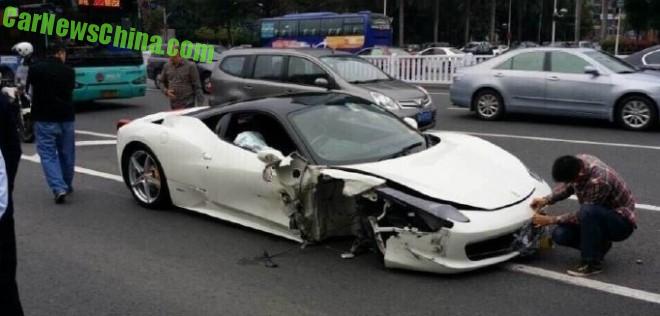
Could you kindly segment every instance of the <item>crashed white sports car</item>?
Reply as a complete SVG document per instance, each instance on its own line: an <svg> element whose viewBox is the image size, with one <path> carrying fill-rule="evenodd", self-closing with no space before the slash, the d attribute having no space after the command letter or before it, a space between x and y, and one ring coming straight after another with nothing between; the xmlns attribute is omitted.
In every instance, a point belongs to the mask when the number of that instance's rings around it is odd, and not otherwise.
<svg viewBox="0 0 660 316"><path fill-rule="evenodd" d="M301 242L319 242L334 236L355 236L357 240L368 241L381 252L386 267L443 273L453 273L472 270L508 260L537 246L538 232L530 223L533 212L529 205L532 198L550 193L548 185L511 154L484 140L463 134L433 131L426 133L417 131L413 120L403 120L369 101L345 94L321 93L292 95L244 102L218 108L200 108L155 114L126 123L118 129L117 151L123 178L137 202L147 207L176 206Z"/></svg>

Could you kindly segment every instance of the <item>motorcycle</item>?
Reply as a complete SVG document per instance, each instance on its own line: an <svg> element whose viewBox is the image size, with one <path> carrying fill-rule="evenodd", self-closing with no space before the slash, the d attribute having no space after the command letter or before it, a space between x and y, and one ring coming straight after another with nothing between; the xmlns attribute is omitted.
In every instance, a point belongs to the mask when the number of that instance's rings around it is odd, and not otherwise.
<svg viewBox="0 0 660 316"><path fill-rule="evenodd" d="M31 99L28 93L25 92L25 87L19 83L12 86L11 84L7 84L1 88L1 93L8 97L10 103L14 108L16 115L16 123L19 136L24 143L30 143L34 142L35 135L34 137L33 123L31 119Z"/></svg>

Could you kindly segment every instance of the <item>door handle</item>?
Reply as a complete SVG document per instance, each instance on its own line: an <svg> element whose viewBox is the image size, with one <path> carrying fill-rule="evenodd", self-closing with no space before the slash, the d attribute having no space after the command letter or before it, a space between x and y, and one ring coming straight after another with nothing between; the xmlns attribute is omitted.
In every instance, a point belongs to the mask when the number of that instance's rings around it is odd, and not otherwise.
<svg viewBox="0 0 660 316"><path fill-rule="evenodd" d="M245 85L244 88L249 90L253 89L253 86L249 85Z"/></svg>
<svg viewBox="0 0 660 316"><path fill-rule="evenodd" d="M212 160L212 156L208 153L203 153L202 158L205 160Z"/></svg>
<svg viewBox="0 0 660 316"><path fill-rule="evenodd" d="M547 80L554 81L558 81L561 79L557 76L551 76L547 78L549 79Z"/></svg>
<svg viewBox="0 0 660 316"><path fill-rule="evenodd" d="M296 92L292 89L287 89L287 91L286 89L287 93L292 93Z"/></svg>
<svg viewBox="0 0 660 316"><path fill-rule="evenodd" d="M500 78L504 77L504 74L502 73L496 73L494 76L498 78Z"/></svg>

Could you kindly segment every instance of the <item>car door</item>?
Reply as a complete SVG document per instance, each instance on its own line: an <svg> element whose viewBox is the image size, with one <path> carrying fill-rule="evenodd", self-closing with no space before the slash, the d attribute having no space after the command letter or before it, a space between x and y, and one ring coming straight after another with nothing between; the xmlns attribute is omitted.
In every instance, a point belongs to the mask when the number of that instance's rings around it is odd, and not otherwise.
<svg viewBox="0 0 660 316"><path fill-rule="evenodd" d="M302 57L294 56L288 56L287 68L285 76L285 82L289 84L287 90L291 90L293 92L326 92L329 85L325 87L316 85L316 79L324 79L330 84L331 79L327 72L311 60Z"/></svg>
<svg viewBox="0 0 660 316"><path fill-rule="evenodd" d="M230 116L221 118L219 124L225 124L217 129L219 136L214 146L209 146L209 152L202 157L205 162L205 172L202 176L203 187L212 206L237 219L254 222L262 226L258 229L287 231L289 226L289 218L282 202L280 183L276 181L268 182L264 180L263 175L265 164L257 158L257 152L262 148L260 144L280 150L286 155L295 150L295 146L290 139L286 131L276 119L268 114L257 111L241 111L225 114ZM248 141L241 141L239 136L245 132L257 133L248 137Z"/></svg>
<svg viewBox="0 0 660 316"><path fill-rule="evenodd" d="M553 51L549 53L549 70L546 74L546 106L548 110L554 114L563 114L570 113L574 115L579 115L590 116L594 115L601 116L607 116L606 98L611 88L611 77L604 75L595 75L585 73L585 67L589 66L596 68L596 67L581 57L573 53L560 51Z"/></svg>
<svg viewBox="0 0 660 316"><path fill-rule="evenodd" d="M263 55L258 55L254 57L254 64L251 70L251 76L244 80L242 89L248 98L254 98L263 97L295 92L288 83L285 82L284 78L287 56L285 55L265 54Z"/></svg>
<svg viewBox="0 0 660 316"><path fill-rule="evenodd" d="M534 112L543 110L545 98L545 74L544 70L545 56L545 51L532 51L530 52L523 52L513 56L502 63L494 67L492 71L493 80L500 89L506 105L511 111L515 109Z"/></svg>

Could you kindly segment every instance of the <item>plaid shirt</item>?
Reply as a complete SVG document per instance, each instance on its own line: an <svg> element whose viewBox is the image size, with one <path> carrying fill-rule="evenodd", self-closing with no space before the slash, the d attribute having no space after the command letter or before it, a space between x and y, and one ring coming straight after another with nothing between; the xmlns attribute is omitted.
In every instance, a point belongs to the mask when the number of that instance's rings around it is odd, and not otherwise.
<svg viewBox="0 0 660 316"><path fill-rule="evenodd" d="M552 194L546 197L551 205L552 204L576 194L580 204L595 204L603 206L613 210L622 215L636 227L635 202L634 197L624 181L616 171L594 156L584 154L576 155L583 163L583 168L581 172L585 175L576 182L568 183L562 183L554 188ZM558 223L578 223L577 212L559 216Z"/></svg>

